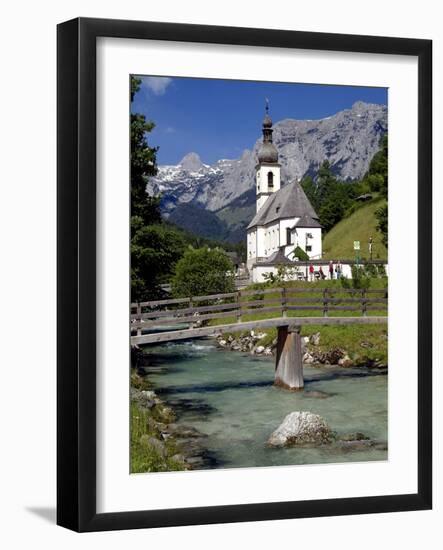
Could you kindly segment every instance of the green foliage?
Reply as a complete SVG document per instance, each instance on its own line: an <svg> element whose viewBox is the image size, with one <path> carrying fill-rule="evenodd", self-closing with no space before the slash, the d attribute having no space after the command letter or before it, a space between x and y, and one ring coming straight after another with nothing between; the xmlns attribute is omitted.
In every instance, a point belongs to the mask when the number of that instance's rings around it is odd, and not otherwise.
<svg viewBox="0 0 443 550"><path fill-rule="evenodd" d="M301 185L312 205L319 216L320 222L325 232L329 230L344 217L345 213L351 204L353 199L359 191L354 184L342 182L336 179L332 171L329 161L325 160L321 165L318 171L317 181L315 183L310 176L303 178Z"/></svg>
<svg viewBox="0 0 443 550"><path fill-rule="evenodd" d="M383 265L379 266L374 264L364 264L360 265L353 265L351 269L352 271L352 279L348 279L344 277L339 278L343 288L367 289L373 286L372 281L376 279L386 278L386 273Z"/></svg>
<svg viewBox="0 0 443 550"><path fill-rule="evenodd" d="M131 89L131 102L132 102L136 93L140 90L141 84L141 79L137 77L131 75L130 83Z"/></svg>
<svg viewBox="0 0 443 550"><path fill-rule="evenodd" d="M376 153L371 161L368 171L365 177L369 183L371 190L378 191L385 198L387 198L388 188L388 137L386 133L380 141L380 150ZM371 186L374 186L374 190Z"/></svg>
<svg viewBox="0 0 443 550"><path fill-rule="evenodd" d="M298 258L301 261L308 261L309 259L309 257L307 253L299 246L297 246L292 253L294 257Z"/></svg>
<svg viewBox="0 0 443 550"><path fill-rule="evenodd" d="M131 468L131 473L151 472L174 471L184 470L185 466L183 462L179 462L173 458L178 452L174 442L169 439L164 445L164 451L160 452L159 447L151 444L150 442L158 438L159 435L155 427L154 416L153 412L139 407L135 402L131 402L131 450L130 454Z"/></svg>
<svg viewBox="0 0 443 550"><path fill-rule="evenodd" d="M300 182L300 184L315 211L320 207L319 200L318 202L317 186L311 176L307 175L308 176L304 176Z"/></svg>
<svg viewBox="0 0 443 550"><path fill-rule="evenodd" d="M387 249L388 243L388 205L386 204L375 211L375 215L377 222L377 230L381 233L382 237L382 242Z"/></svg>
<svg viewBox="0 0 443 550"><path fill-rule="evenodd" d="M341 277L340 280L342 287L348 289L348 288L361 289L368 289L371 284L371 277L367 274L362 266L353 265L351 268L352 272L352 279L348 279L345 277Z"/></svg>
<svg viewBox="0 0 443 550"><path fill-rule="evenodd" d="M269 287L275 284L281 284L285 283L289 280L295 278L296 274L299 269L298 267L294 267L286 264L281 264L277 266L277 273L269 272L263 274L263 278L265 279L265 283L269 283Z"/></svg>
<svg viewBox="0 0 443 550"><path fill-rule="evenodd" d="M154 223L159 223L161 219L158 197L150 197L146 192L147 181L149 176L157 175L156 154L159 147L149 147L146 134L152 131L155 126L153 122L147 121L145 116L141 114L131 114L131 125L130 129L131 139L131 206L132 214L142 217L145 224Z"/></svg>
<svg viewBox="0 0 443 550"><path fill-rule="evenodd" d="M367 173L364 178L364 179L368 184L372 191L376 191L387 200L388 194L388 138L387 133L382 139L380 143L380 149L374 156L371 162ZM383 244L387 249L388 243L388 205L386 204L375 212L375 216L378 222L377 229L381 234Z"/></svg>
<svg viewBox="0 0 443 550"><path fill-rule="evenodd" d="M145 116L141 114L131 114L130 125L131 151L131 243L131 299L136 301L161 296L159 281L171 266L165 267L165 257L173 256L174 252L170 249L168 240L158 227L151 228L151 224L161 224L160 197L151 197L146 192L147 178L157 173L156 156L158 148L149 146L146 135L155 127L153 123L147 121ZM141 86L141 80L131 76L131 102Z"/></svg>
<svg viewBox="0 0 443 550"><path fill-rule="evenodd" d="M175 265L185 250L186 244L179 232L161 224L138 227L139 219L135 218L136 228L131 243L131 263L132 271L131 276L132 294L133 300L140 301L146 298L154 298L161 297L160 284L165 281L165 277L171 274Z"/></svg>
<svg viewBox="0 0 443 550"><path fill-rule="evenodd" d="M183 297L232 292L235 290L234 279L234 267L231 261L222 250L218 249L201 248L197 249L190 248L185 251L183 256L177 263L175 267L175 273L171 281L173 296Z"/></svg>
<svg viewBox="0 0 443 550"><path fill-rule="evenodd" d="M382 190L384 186L384 180L382 175L380 174L369 174L366 179L365 181L367 182L369 190L372 192L376 192L378 193L382 192Z"/></svg>

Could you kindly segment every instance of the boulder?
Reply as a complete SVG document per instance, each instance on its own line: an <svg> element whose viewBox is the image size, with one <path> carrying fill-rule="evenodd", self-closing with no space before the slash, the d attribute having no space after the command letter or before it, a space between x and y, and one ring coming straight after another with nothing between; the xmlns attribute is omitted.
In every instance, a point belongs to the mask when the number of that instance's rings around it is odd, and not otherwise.
<svg viewBox="0 0 443 550"><path fill-rule="evenodd" d="M342 349L338 348L333 348L321 354L320 361L321 363L333 365L337 365L340 359L344 358L345 354L345 353Z"/></svg>
<svg viewBox="0 0 443 550"><path fill-rule="evenodd" d="M225 347L227 345L227 341L223 339L220 339L218 342L220 346Z"/></svg>
<svg viewBox="0 0 443 550"><path fill-rule="evenodd" d="M166 449L164 443L157 439L151 436L145 434L141 436L140 440L140 444L144 447L153 451L162 457L166 457Z"/></svg>
<svg viewBox="0 0 443 550"><path fill-rule="evenodd" d="M349 367L353 365L353 363L348 354L345 354L344 357L340 358L338 361L338 365L344 367Z"/></svg>
<svg viewBox="0 0 443 550"><path fill-rule="evenodd" d="M308 364L312 364L314 361L314 357L308 352L307 352L303 355L302 362Z"/></svg>
<svg viewBox="0 0 443 550"><path fill-rule="evenodd" d="M330 428L326 422L321 416L305 411L296 411L287 415L280 426L273 432L267 442L270 447L283 447L295 445L319 445L329 443L333 440L333 434Z"/></svg>
<svg viewBox="0 0 443 550"><path fill-rule="evenodd" d="M265 347L263 346L257 346L255 349L255 353L257 354L261 354L265 351Z"/></svg>
<svg viewBox="0 0 443 550"><path fill-rule="evenodd" d="M264 355L268 356L272 356L273 354L272 349L270 347L266 347L263 353Z"/></svg>
<svg viewBox="0 0 443 550"><path fill-rule="evenodd" d="M131 387L131 397L140 407L148 409L152 409L159 401L157 395L152 391L143 390L141 391Z"/></svg>
<svg viewBox="0 0 443 550"><path fill-rule="evenodd" d="M309 339L309 341L312 345L317 346L320 344L320 333L318 332L313 334L312 334Z"/></svg>

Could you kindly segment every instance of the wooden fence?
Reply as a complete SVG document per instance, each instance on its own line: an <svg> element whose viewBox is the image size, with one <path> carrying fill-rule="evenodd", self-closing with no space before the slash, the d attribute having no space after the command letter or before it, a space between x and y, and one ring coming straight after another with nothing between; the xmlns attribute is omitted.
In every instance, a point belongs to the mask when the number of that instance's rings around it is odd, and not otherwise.
<svg viewBox="0 0 443 550"><path fill-rule="evenodd" d="M188 324L191 329L196 325L222 319L230 323L241 323L246 315L262 319L276 314L282 317L293 316L293 311L302 316L314 314L325 318L336 313L367 317L374 312L387 312L388 293L387 289L295 288L281 287L283 288L268 288L256 290L241 290L230 293L151 301L131 304L131 332L141 335L143 331L165 326Z"/></svg>

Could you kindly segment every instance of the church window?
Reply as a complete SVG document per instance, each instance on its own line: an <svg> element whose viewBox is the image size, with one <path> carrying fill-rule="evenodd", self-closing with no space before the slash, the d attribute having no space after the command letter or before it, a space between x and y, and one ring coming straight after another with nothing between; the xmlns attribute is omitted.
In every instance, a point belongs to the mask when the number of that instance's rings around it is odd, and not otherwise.
<svg viewBox="0 0 443 550"><path fill-rule="evenodd" d="M286 230L286 244L289 245L291 244L291 230L292 229L288 228Z"/></svg>
<svg viewBox="0 0 443 550"><path fill-rule="evenodd" d="M306 252L311 252L312 250L312 245L306 245Z"/></svg>
<svg viewBox="0 0 443 550"><path fill-rule="evenodd" d="M274 172L270 171L267 176L268 180L268 186L269 188L273 188L273 173Z"/></svg>

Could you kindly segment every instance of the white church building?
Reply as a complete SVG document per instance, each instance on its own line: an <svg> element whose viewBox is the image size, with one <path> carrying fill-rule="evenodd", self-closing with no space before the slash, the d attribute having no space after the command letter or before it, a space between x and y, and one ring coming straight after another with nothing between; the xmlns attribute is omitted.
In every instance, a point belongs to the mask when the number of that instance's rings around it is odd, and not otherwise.
<svg viewBox="0 0 443 550"><path fill-rule="evenodd" d="M272 140L272 122L266 104L266 113L263 122L263 142L258 152L258 163L256 167L256 214L247 227L247 267L249 271L250 277L253 282L263 282L265 273L276 273L279 266L283 264L291 265L297 259L294 254L294 250L299 247L313 260L320 260L322 256L322 228L319 222L318 217L297 179L282 186L281 179L281 166L278 161L278 152Z"/></svg>

